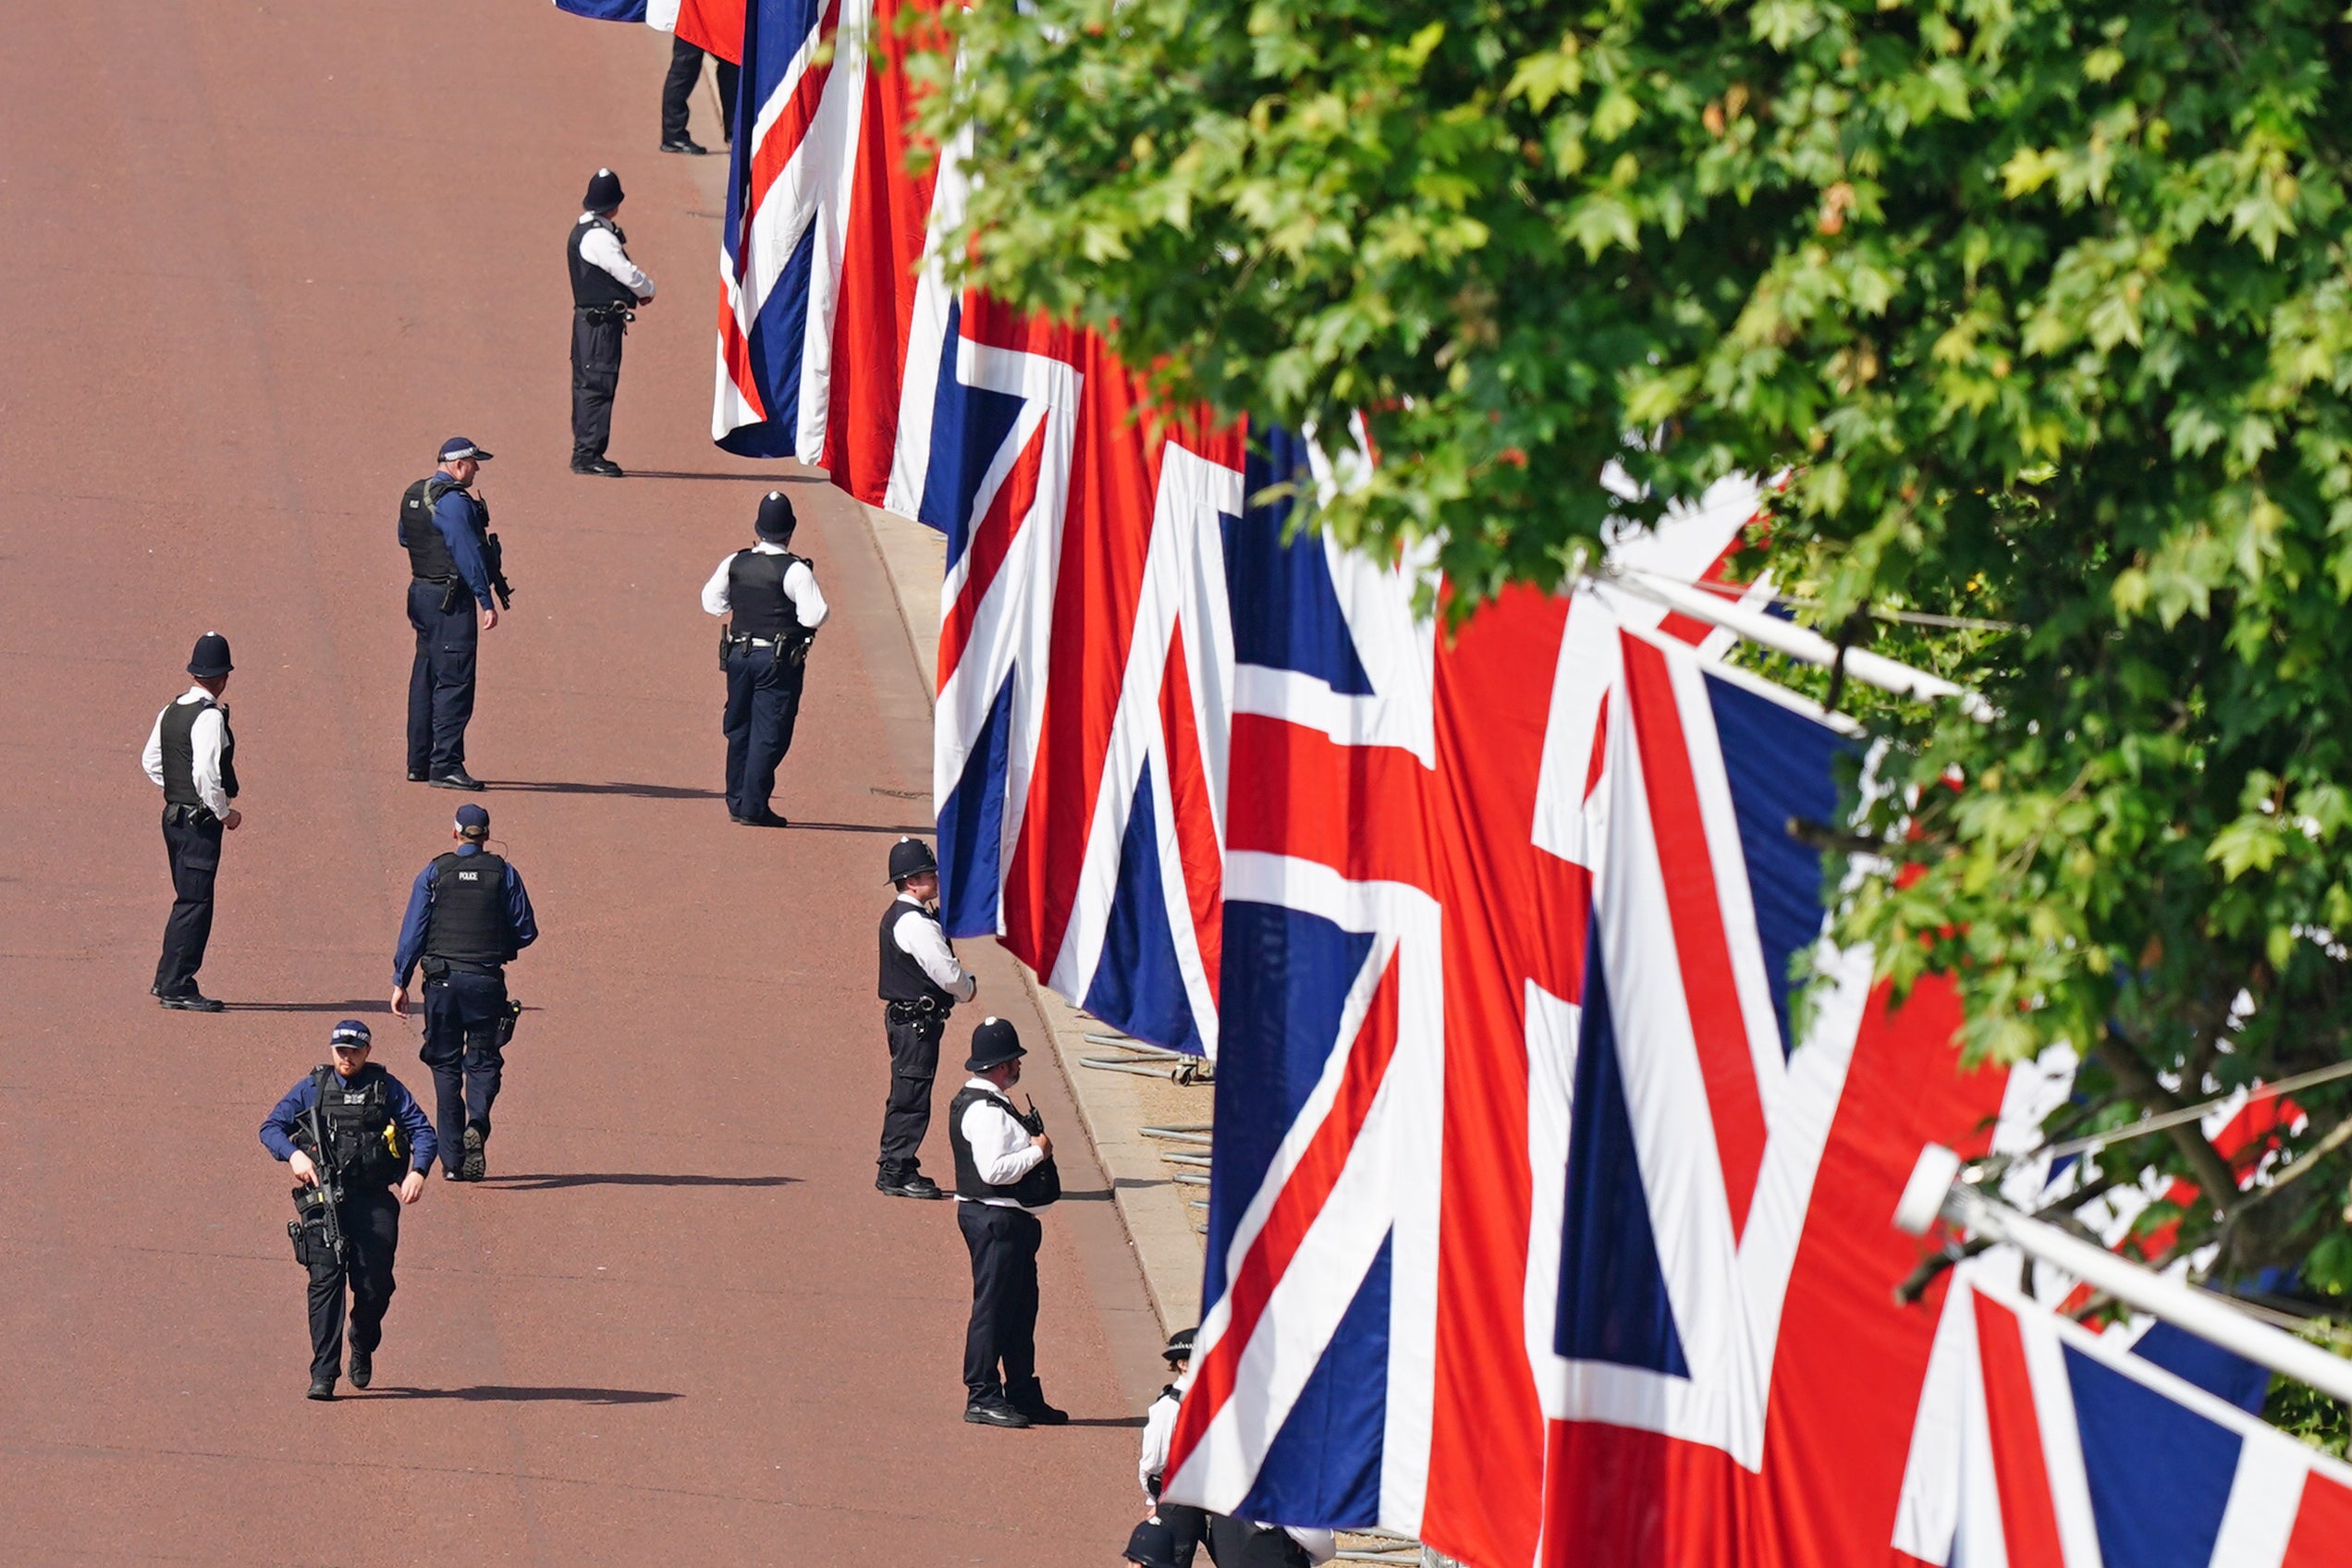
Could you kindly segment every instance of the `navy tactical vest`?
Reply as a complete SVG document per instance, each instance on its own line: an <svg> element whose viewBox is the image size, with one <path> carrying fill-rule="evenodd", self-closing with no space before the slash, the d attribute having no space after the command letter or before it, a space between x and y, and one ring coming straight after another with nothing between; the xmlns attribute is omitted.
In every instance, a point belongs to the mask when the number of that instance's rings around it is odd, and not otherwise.
<svg viewBox="0 0 2352 1568"><path fill-rule="evenodd" d="M473 969L497 969L513 955L512 936L508 924L505 890L506 861L484 850L471 854L445 853L435 860L424 948L425 955Z"/></svg>
<svg viewBox="0 0 2352 1568"><path fill-rule="evenodd" d="M410 1153L405 1134L391 1116L387 1089L388 1075L382 1066L371 1062L348 1081L328 1065L317 1069L313 1076L327 1146L324 1154L312 1146L307 1117L298 1120L294 1142L342 1182L383 1186L398 1182L410 1169Z"/></svg>

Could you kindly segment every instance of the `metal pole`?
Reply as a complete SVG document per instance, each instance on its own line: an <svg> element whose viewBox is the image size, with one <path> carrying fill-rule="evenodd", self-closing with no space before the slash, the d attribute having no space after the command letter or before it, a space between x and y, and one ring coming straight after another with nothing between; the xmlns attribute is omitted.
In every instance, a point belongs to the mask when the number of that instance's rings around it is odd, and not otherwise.
<svg viewBox="0 0 2352 1568"><path fill-rule="evenodd" d="M2223 1296L2169 1278L2003 1205L1962 1176L1959 1158L1951 1150L1931 1144L1924 1150L1894 1218L1898 1227L1920 1235L1937 1214L1979 1236L2014 1246L2124 1303L2173 1324L2281 1375L2352 1403L2352 1363L2250 1317Z"/></svg>

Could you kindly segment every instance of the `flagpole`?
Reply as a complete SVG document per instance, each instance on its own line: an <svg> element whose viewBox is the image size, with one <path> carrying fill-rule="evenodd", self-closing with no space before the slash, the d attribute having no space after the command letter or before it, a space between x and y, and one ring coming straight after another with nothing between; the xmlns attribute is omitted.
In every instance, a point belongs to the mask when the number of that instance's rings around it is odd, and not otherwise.
<svg viewBox="0 0 2352 1568"><path fill-rule="evenodd" d="M1993 709L1979 696L1945 679L1868 650L1841 646L1816 631L1726 601L1717 595L1648 574L1616 570L1600 573L1596 580L1803 662L1827 668L1842 667L1850 677L1890 692L1921 699L1957 698L1969 716L1981 721L1993 717Z"/></svg>
<svg viewBox="0 0 2352 1568"><path fill-rule="evenodd" d="M2224 1297L2162 1275L2056 1227L2015 1210L1983 1191L1954 1152L1939 1145L1925 1147L1895 1212L1894 1224L1912 1234L1923 1234L1939 1216L1979 1237L2007 1243L2124 1303L2197 1335L2282 1376L2352 1403L2352 1363L2251 1317Z"/></svg>

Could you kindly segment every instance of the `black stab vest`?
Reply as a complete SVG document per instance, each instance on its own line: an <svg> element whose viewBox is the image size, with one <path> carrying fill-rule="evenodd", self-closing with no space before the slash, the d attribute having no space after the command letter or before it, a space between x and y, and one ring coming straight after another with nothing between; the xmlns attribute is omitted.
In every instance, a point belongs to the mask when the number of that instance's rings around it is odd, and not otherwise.
<svg viewBox="0 0 2352 1568"><path fill-rule="evenodd" d="M789 553L768 554L747 548L734 555L729 565L729 593L732 630L739 634L773 640L803 630L795 606L783 588L783 577L793 564L805 564L803 558Z"/></svg>
<svg viewBox="0 0 2352 1568"><path fill-rule="evenodd" d="M219 705L209 697L191 703L174 702L164 713L159 732L165 802L167 806L197 807L203 804L194 784L192 729L198 716ZM234 740L227 717L223 712L220 772L223 792L232 800L239 794L239 786L233 765Z"/></svg>
<svg viewBox="0 0 2352 1568"><path fill-rule="evenodd" d="M504 884L507 862L485 850L472 854L446 853L436 858L423 951L427 956L477 968L496 969L512 957L511 936L507 920Z"/></svg>
<svg viewBox="0 0 2352 1568"><path fill-rule="evenodd" d="M437 472L410 485L402 497L398 534L410 557L412 579L446 583L459 577L458 569L446 539L433 521L438 499L452 490L462 491L452 480ZM478 546L485 532L472 496L465 495L468 523L475 532Z"/></svg>
<svg viewBox="0 0 2352 1568"><path fill-rule="evenodd" d="M948 1128L954 1159L957 1194L971 1199L1009 1198L1027 1208L1044 1208L1060 1199L1061 1187L1054 1158L1050 1154L1010 1186L986 1182L978 1171L974 1151L962 1126L964 1115L969 1107L986 1101L998 1106L1034 1133L1042 1130L1042 1119L1032 1120L1012 1108L1009 1100L994 1091L965 1085L952 1097Z"/></svg>
<svg viewBox="0 0 2352 1568"><path fill-rule="evenodd" d="M900 917L911 912L937 926L937 917L922 907L894 899L883 916L880 927L879 998L888 1002L913 1002L928 998L944 1008L952 1005L955 998L935 983L913 956L901 949L894 938L894 929Z"/></svg>
<svg viewBox="0 0 2352 1568"><path fill-rule="evenodd" d="M351 1080L344 1080L330 1065L319 1068L312 1075L328 1148L323 1153L312 1145L308 1115L298 1120L294 1142L342 1182L386 1186L401 1180L410 1168L410 1153L406 1136L390 1113L386 1070L371 1062Z"/></svg>
<svg viewBox="0 0 2352 1568"><path fill-rule="evenodd" d="M613 276L583 256L581 246L589 232L599 227L609 232L625 247L627 239L618 225L604 217L593 216L586 222L574 222L568 242L568 261L575 307L634 305L637 296Z"/></svg>

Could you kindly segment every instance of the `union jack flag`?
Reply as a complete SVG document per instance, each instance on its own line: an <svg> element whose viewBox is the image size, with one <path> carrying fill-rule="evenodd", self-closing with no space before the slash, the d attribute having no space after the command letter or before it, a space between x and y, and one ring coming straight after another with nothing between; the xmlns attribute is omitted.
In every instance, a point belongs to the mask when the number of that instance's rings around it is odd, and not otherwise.
<svg viewBox="0 0 2352 1568"><path fill-rule="evenodd" d="M593 19L643 23L658 31L669 32L730 62L740 60L744 0L554 0L558 9Z"/></svg>
<svg viewBox="0 0 2352 1568"><path fill-rule="evenodd" d="M1972 1267L1944 1303L1898 1527L1897 1542L1923 1561L2027 1568L2321 1568L2345 1562L2352 1534L2352 1467L2334 1462L2147 1358L1990 1282L1989 1270Z"/></svg>

